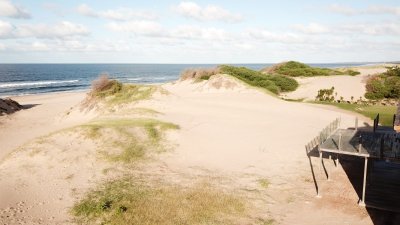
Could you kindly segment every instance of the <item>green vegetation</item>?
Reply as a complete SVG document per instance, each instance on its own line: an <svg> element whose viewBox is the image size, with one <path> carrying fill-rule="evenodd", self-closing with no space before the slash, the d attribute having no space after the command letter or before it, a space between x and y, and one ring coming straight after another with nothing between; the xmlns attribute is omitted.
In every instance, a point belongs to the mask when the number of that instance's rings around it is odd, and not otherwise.
<svg viewBox="0 0 400 225"><path fill-rule="evenodd" d="M149 151L158 152L163 151L164 149L162 144L163 140L164 131L175 129L179 129L179 126L171 123L167 123L152 119L116 119L112 120L101 120L80 126L84 129L87 138L106 140L103 145L103 155L108 159L112 161L118 161L126 163L131 163L137 160L144 158ZM115 152L116 149L120 151Z"/></svg>
<svg viewBox="0 0 400 225"><path fill-rule="evenodd" d="M307 77L318 76L341 75L345 75L345 74L353 76L360 74L358 71L350 70L351 69L339 70L341 69L336 70L325 68L312 67L307 65L306 64L294 61L288 61L290 62L281 63L274 66L270 68L267 68L263 70L262 71L268 74L277 74L284 75L292 77Z"/></svg>
<svg viewBox="0 0 400 225"><path fill-rule="evenodd" d="M160 89L161 93L165 93L165 91L156 86L152 86L129 84L123 84L115 80L108 79L108 75L100 75L97 79L92 82L92 89L88 96L83 104L84 107L90 108L94 107L98 102L103 102L110 106L111 105L125 104L150 98L154 92Z"/></svg>
<svg viewBox="0 0 400 225"><path fill-rule="evenodd" d="M341 72L326 68L321 68L311 67L305 64L299 62L293 61L289 61L289 62L281 64L280 66L277 66L273 72L279 74L294 77L305 76L303 77L320 76L324 76L341 74Z"/></svg>
<svg viewBox="0 0 400 225"><path fill-rule="evenodd" d="M355 76L360 74L360 72L348 69L349 70L345 70L343 73L343 74L347 74L351 76Z"/></svg>
<svg viewBox="0 0 400 225"><path fill-rule="evenodd" d="M321 89L318 91L318 95L316 96L316 100L319 101L333 102L335 98L333 95L334 93L334 87L333 87L329 89Z"/></svg>
<svg viewBox="0 0 400 225"><path fill-rule="evenodd" d="M277 222L273 219L269 219L265 220L261 219L260 222L261 225L272 225L276 223Z"/></svg>
<svg viewBox="0 0 400 225"><path fill-rule="evenodd" d="M186 69L183 71L182 71L180 76L182 80L190 79L194 79L197 81L207 80L212 76L220 73L220 68L218 67L214 67L216 68L194 68Z"/></svg>
<svg viewBox="0 0 400 225"><path fill-rule="evenodd" d="M130 84L122 84L117 81L112 81L113 85L108 89L104 91L96 93L96 97L97 96L106 100L105 101L109 104L122 104L150 98L157 88L153 86L136 85Z"/></svg>
<svg viewBox="0 0 400 225"><path fill-rule="evenodd" d="M394 106L371 105L350 104L344 103L332 103L324 102L321 104L327 104L335 106L342 109L358 113L363 115L373 120L379 112L380 116L380 123L383 125L388 126L392 126L393 120L393 116L396 112L396 107ZM317 102L320 103L322 102Z"/></svg>
<svg viewBox="0 0 400 225"><path fill-rule="evenodd" d="M200 185L186 189L179 187L170 187L154 188L140 184L132 179L125 178L107 183L88 193L84 199L74 205L71 211L75 217L77 222L83 224L133 224L150 225L157 224L164 225L187 224L233 224L239 216L243 215L246 209L245 204L241 199L214 189L206 185Z"/></svg>
<svg viewBox="0 0 400 225"><path fill-rule="evenodd" d="M225 65L219 67L221 72L230 75L239 79L253 86L260 87L266 89L271 92L275 94L279 94L281 92L287 92L296 90L298 86L298 82L292 78L280 75L269 75L243 67L237 67Z"/></svg>
<svg viewBox="0 0 400 225"><path fill-rule="evenodd" d="M379 100L385 98L400 98L400 67L396 66L397 67L392 67L388 68L387 72L381 74L377 76L374 76L368 79L366 85L366 89L367 91L365 95L366 99Z"/></svg>
<svg viewBox="0 0 400 225"><path fill-rule="evenodd" d="M264 178L263 179L259 179L258 182L260 186L264 188L268 188L270 184L269 180Z"/></svg>

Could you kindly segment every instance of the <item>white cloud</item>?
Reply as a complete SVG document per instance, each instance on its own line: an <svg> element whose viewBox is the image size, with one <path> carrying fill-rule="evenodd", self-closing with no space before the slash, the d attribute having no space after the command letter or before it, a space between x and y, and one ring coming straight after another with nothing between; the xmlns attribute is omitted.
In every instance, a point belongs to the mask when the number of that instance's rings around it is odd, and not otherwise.
<svg viewBox="0 0 400 225"><path fill-rule="evenodd" d="M170 42L177 42L170 39L189 40L202 40L225 41L229 41L233 39L232 34L222 29L211 27L203 27L188 25L184 25L173 28L167 29L160 24L156 22L152 21L128 21L124 22L113 22L106 24L107 28L112 31L130 33L143 36L157 38L161 41Z"/></svg>
<svg viewBox="0 0 400 225"><path fill-rule="evenodd" d="M89 35L88 29L84 26L79 24L75 24L67 21L64 21L52 26L44 24L24 24L17 26L15 26L7 22L0 21L0 39L19 38L32 38L53 39L65 39L76 36L84 36Z"/></svg>
<svg viewBox="0 0 400 225"><path fill-rule="evenodd" d="M4 51L6 48L6 46L4 44L0 43L0 51Z"/></svg>
<svg viewBox="0 0 400 225"><path fill-rule="evenodd" d="M341 32L357 34L373 35L386 36L392 35L396 36L400 35L400 23L388 22L384 22L386 23L361 23L355 24L357 23L341 25L337 27L337 32Z"/></svg>
<svg viewBox="0 0 400 225"><path fill-rule="evenodd" d="M107 28L113 31L124 32L128 32L141 35L148 36L159 36L163 34L163 29L161 25L159 23L151 21L128 21L126 22L113 22L106 24Z"/></svg>
<svg viewBox="0 0 400 225"><path fill-rule="evenodd" d="M347 23L331 25L324 25L316 23L311 23L307 25L302 24L298 24L291 26L295 31L300 32L304 34L329 34L337 36L350 35L358 35L381 36L396 36L400 35L400 22L381 21L383 22L367 23Z"/></svg>
<svg viewBox="0 0 400 225"><path fill-rule="evenodd" d="M222 29L212 28L203 28L195 26L180 26L170 31L169 36L173 38L186 39L196 39L209 40L213 40L226 41L231 40L231 37L229 33Z"/></svg>
<svg viewBox="0 0 400 225"><path fill-rule="evenodd" d="M365 8L364 13L373 14L389 14L400 15L400 7L392 7L380 5L371 5L373 6L369 6L366 10Z"/></svg>
<svg viewBox="0 0 400 225"><path fill-rule="evenodd" d="M136 19L150 20L154 20L158 18L158 16L154 13L146 11L138 11L128 8L121 8L109 10L101 11L97 11L91 8L87 5L85 4L81 4L77 9L78 13L85 16L92 17L114 20L124 21Z"/></svg>
<svg viewBox="0 0 400 225"><path fill-rule="evenodd" d="M127 51L131 50L131 49L128 43L112 40L114 41L102 40L91 40L90 42L79 40L71 40L51 39L46 40L26 41L21 41L15 42L7 46L7 50L11 52L118 52Z"/></svg>
<svg viewBox="0 0 400 225"><path fill-rule="evenodd" d="M342 14L343 15L350 16L364 14L383 14L396 15L400 15L400 7L393 6L377 5L371 5L366 8L362 9L357 9L347 6L335 4L328 6L328 10L334 13Z"/></svg>
<svg viewBox="0 0 400 225"><path fill-rule="evenodd" d="M330 30L329 28L323 25L316 23L311 23L307 25L299 24L297 24L293 26L294 29L303 33L310 34L321 34L329 32Z"/></svg>
<svg viewBox="0 0 400 225"><path fill-rule="evenodd" d="M13 34L12 33L14 29L13 24L12 26L9 22L1 21L0 19L0 40L1 38L5 39L3 38L8 38L12 37Z"/></svg>
<svg viewBox="0 0 400 225"><path fill-rule="evenodd" d="M267 30L263 29L258 29L252 28L254 29L250 29L244 33L244 34L250 38L255 39L261 41L290 44L303 43L307 42L307 39L304 37L294 33L280 33Z"/></svg>
<svg viewBox="0 0 400 225"><path fill-rule="evenodd" d="M23 8L12 3L11 1L7 0L0 0L0 16L15 18L27 19L31 17L28 11L27 11Z"/></svg>
<svg viewBox="0 0 400 225"><path fill-rule="evenodd" d="M342 5L334 4L333 4L328 7L328 10L334 13L342 14L344 15L348 15L348 16L356 14L357 12L356 10L350 7Z"/></svg>
<svg viewBox="0 0 400 225"><path fill-rule="evenodd" d="M234 23L239 22L243 20L243 16L237 13L233 13L218 6L213 5L209 5L202 7L193 2L185 1L179 4L178 6L174 7L174 10L181 15L186 16L184 17L195 19L201 21L221 21L230 23Z"/></svg>

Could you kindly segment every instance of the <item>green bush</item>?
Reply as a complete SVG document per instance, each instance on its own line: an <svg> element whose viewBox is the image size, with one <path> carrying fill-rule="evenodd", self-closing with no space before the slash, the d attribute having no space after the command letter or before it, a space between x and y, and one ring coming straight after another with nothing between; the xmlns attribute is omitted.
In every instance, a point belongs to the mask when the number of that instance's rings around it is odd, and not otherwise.
<svg viewBox="0 0 400 225"><path fill-rule="evenodd" d="M400 76L392 76L385 79L384 84L384 85L386 88L386 98L400 98Z"/></svg>
<svg viewBox="0 0 400 225"><path fill-rule="evenodd" d="M321 89L318 91L318 95L316 96L316 100L318 101L333 102L335 98L334 97L333 95L334 91L334 87L333 87L329 89Z"/></svg>
<svg viewBox="0 0 400 225"><path fill-rule="evenodd" d="M377 76L372 77L367 80L366 87L366 92L365 97L368 99L377 100L385 98L400 98L400 68L396 66L397 67L392 67L388 68L387 72Z"/></svg>
<svg viewBox="0 0 400 225"><path fill-rule="evenodd" d="M272 92L273 93L278 94L281 92L285 92L292 91L296 90L298 86L298 82L292 78L286 76L280 75L269 75L243 67L237 67L225 65L219 67L222 73L228 74L237 78L253 86L264 88Z"/></svg>
<svg viewBox="0 0 400 225"><path fill-rule="evenodd" d="M394 66L396 67L389 67L385 74L387 76L395 76L400 77L400 67L398 66Z"/></svg>
<svg viewBox="0 0 400 225"><path fill-rule="evenodd" d="M293 77L297 77L304 76L302 77L321 76L338 75L345 74L342 72L326 68L321 68L313 67L306 65L306 64L294 61L290 61L288 62L283 64L275 68L273 72L277 74L289 76Z"/></svg>
<svg viewBox="0 0 400 225"><path fill-rule="evenodd" d="M360 72L348 69L349 70L347 70L344 72L342 73L347 74L351 76L355 76L360 74Z"/></svg>

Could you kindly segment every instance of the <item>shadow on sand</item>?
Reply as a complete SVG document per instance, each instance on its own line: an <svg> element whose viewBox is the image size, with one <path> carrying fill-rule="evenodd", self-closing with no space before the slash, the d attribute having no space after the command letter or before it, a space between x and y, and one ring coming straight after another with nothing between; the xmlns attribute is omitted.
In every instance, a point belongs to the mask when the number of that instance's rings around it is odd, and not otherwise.
<svg viewBox="0 0 400 225"><path fill-rule="evenodd" d="M23 111L24 110L33 108L42 104L25 104L23 105L22 106Z"/></svg>
<svg viewBox="0 0 400 225"><path fill-rule="evenodd" d="M368 213L374 225L396 225L400 224L400 163L388 162L380 160L369 159L366 193L366 202L368 206L370 204L375 206L374 208L370 207L366 207ZM352 156L341 155L339 160L341 165L359 198L361 200L363 182L364 158ZM317 165L313 165L311 157L319 158L318 145L312 148L306 147L306 153L309 160L310 167L317 195L319 194L319 188L320 188L315 176L315 167L317 168L323 169L327 179L329 174L324 164L324 163ZM324 153L322 156L324 160L329 158L329 154ZM336 154L332 154L331 157L336 165ZM377 209L375 207L384 209Z"/></svg>
<svg viewBox="0 0 400 225"><path fill-rule="evenodd" d="M396 225L400 224L400 164L391 162L386 162L382 160L369 159L366 192L366 202L367 206L366 208L374 225ZM362 158L350 156L341 156L340 162L347 176L359 198L361 199L362 191L363 174L364 166L364 159Z"/></svg>

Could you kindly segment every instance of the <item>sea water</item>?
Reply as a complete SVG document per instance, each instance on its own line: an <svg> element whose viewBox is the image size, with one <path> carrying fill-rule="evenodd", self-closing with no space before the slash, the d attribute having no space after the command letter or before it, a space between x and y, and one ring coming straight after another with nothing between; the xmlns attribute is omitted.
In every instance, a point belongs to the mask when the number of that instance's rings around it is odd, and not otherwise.
<svg viewBox="0 0 400 225"><path fill-rule="evenodd" d="M100 74L105 73L109 74L109 77L125 83L139 83L143 84L162 83L173 81L178 79L182 70L189 68L200 68L217 66L210 64L0 64L0 97L33 94L84 90L90 87L92 80L96 79ZM348 66L356 66L362 64L335 63L337 64L309 64L314 66L330 68ZM244 66L256 70L260 70L273 64L233 64L236 66Z"/></svg>

